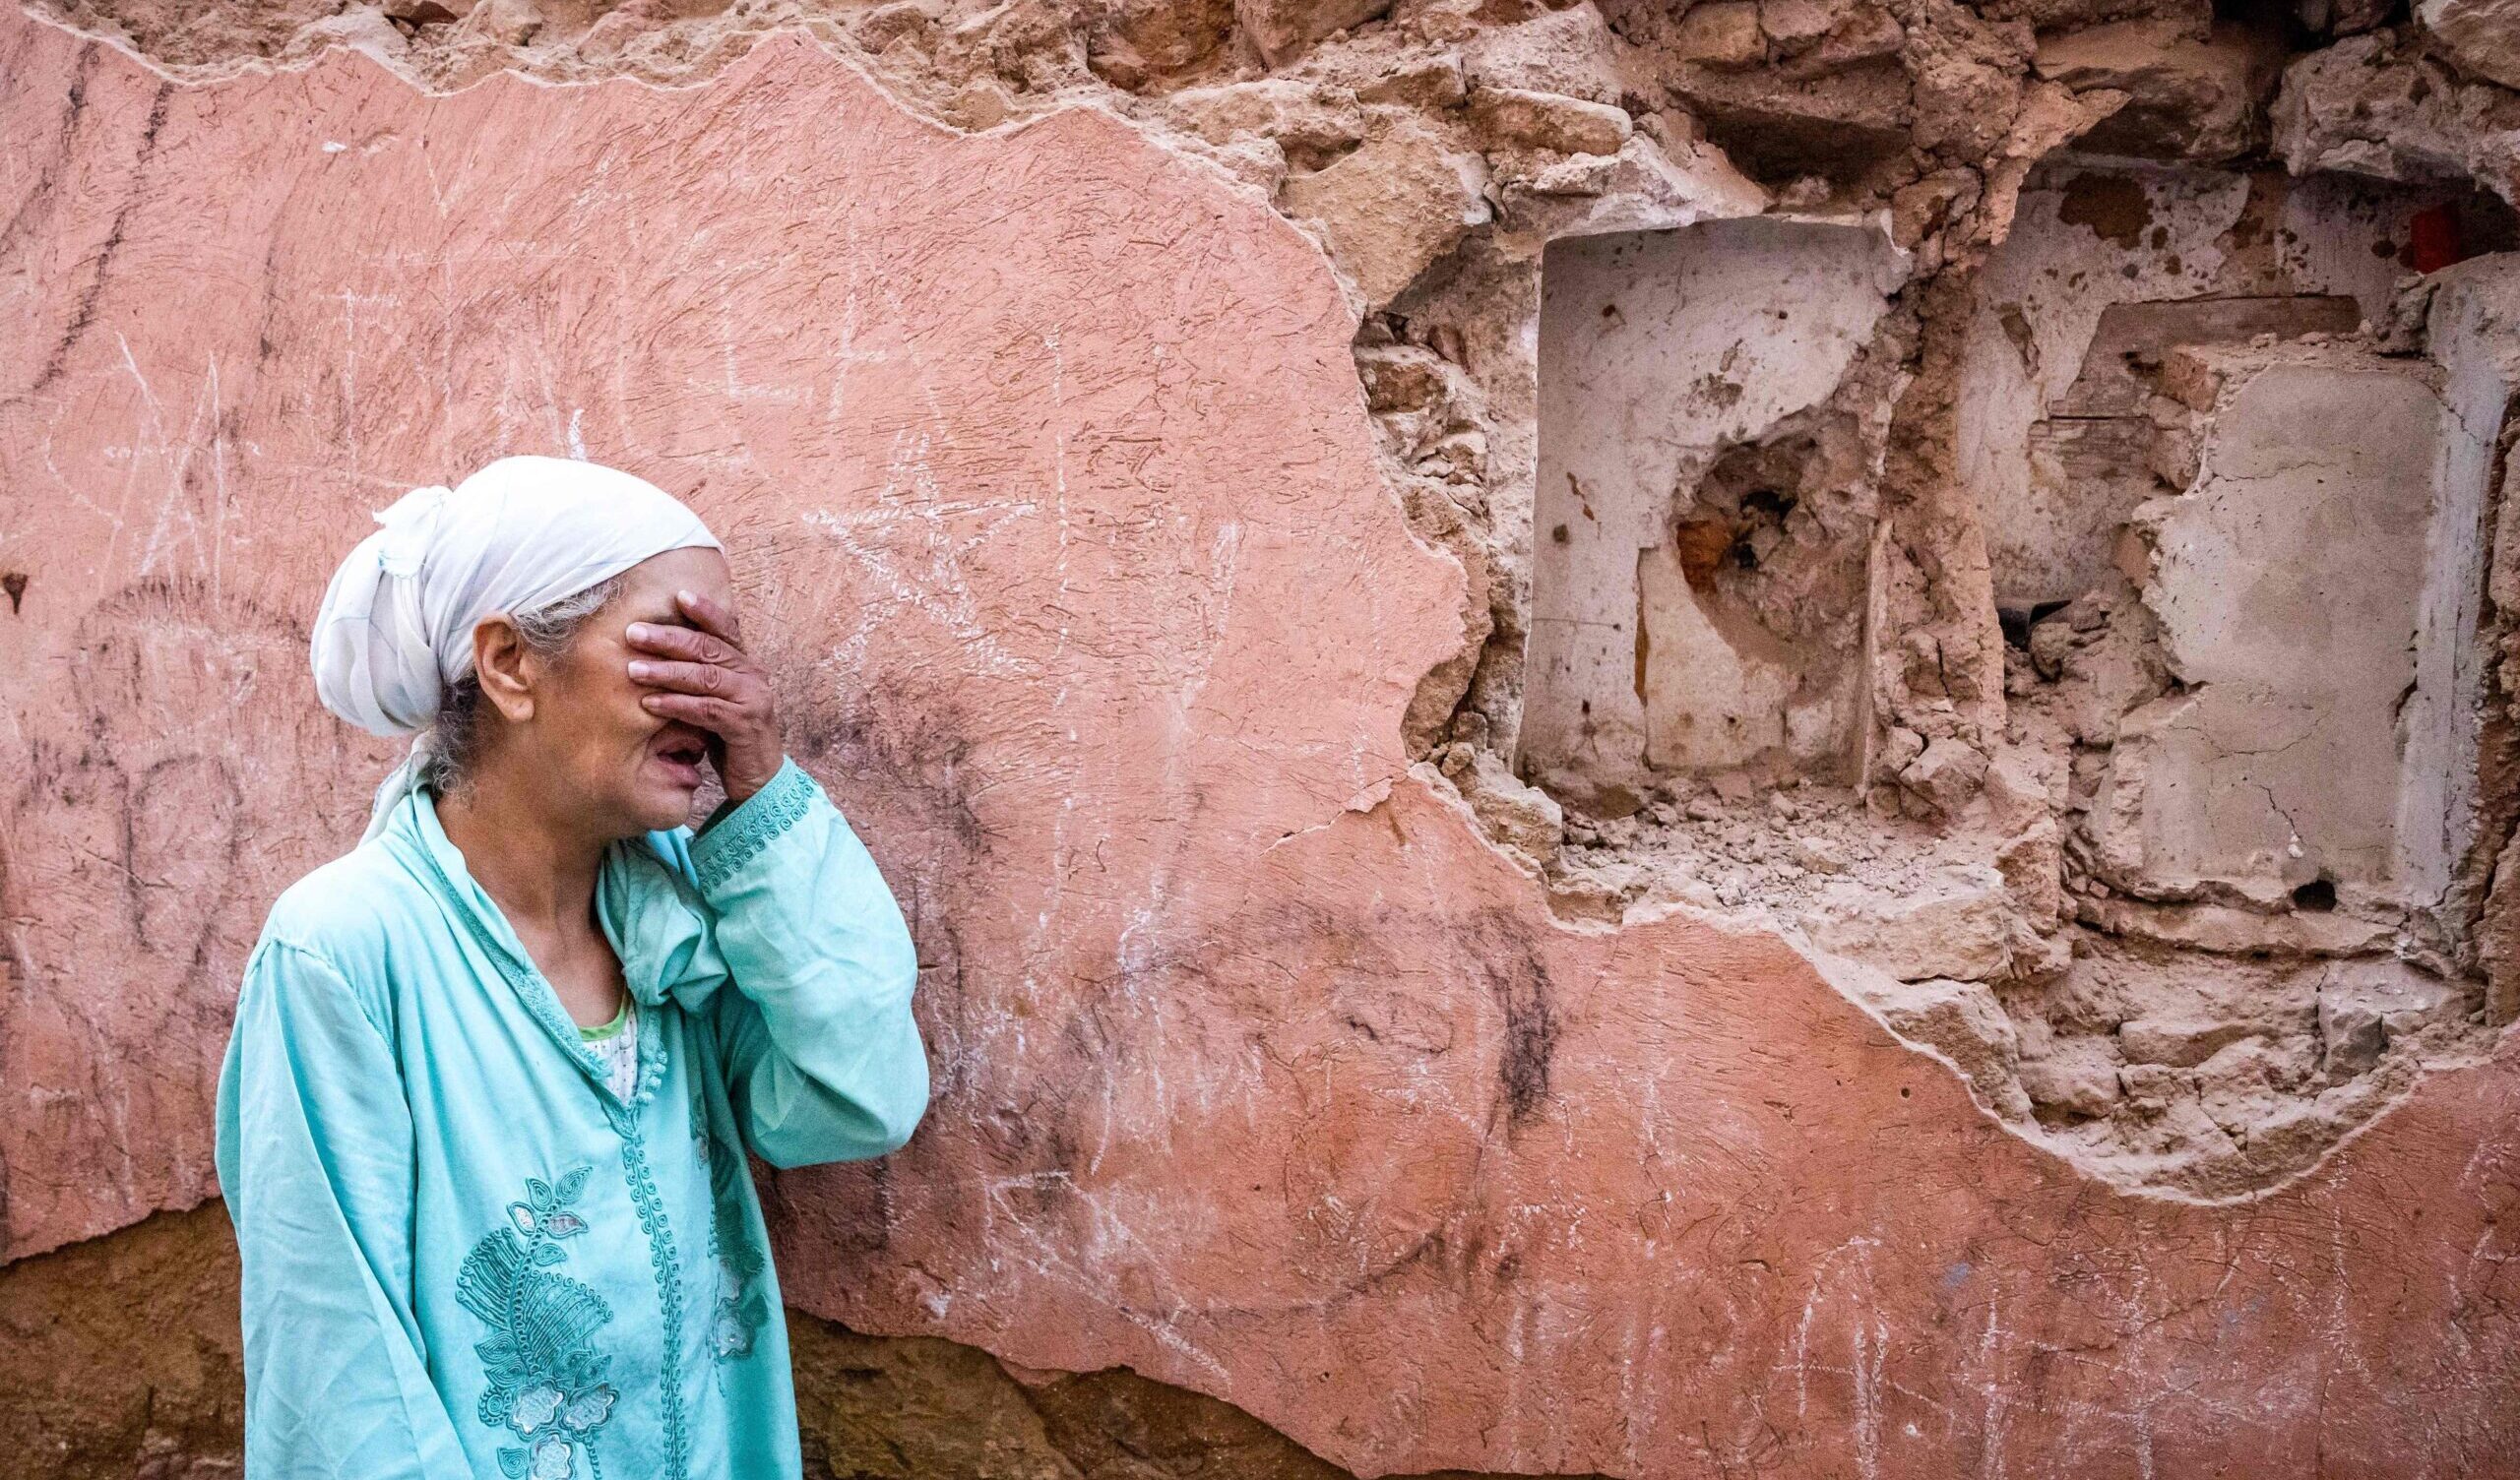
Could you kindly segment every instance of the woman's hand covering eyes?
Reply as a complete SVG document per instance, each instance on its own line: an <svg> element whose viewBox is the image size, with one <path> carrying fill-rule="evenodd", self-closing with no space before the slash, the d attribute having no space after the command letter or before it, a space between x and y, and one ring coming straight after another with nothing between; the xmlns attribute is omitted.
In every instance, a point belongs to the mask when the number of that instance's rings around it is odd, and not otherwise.
<svg viewBox="0 0 2520 1480"><path fill-rule="evenodd" d="M780 770L785 754L773 693L766 673L741 648L739 624L731 609L708 597L685 589L677 593L676 604L693 625L689 627L641 622L629 624L624 637L643 655L629 661L630 678L657 691L644 696L641 703L652 714L688 723L717 737L711 752L730 801L741 803L767 784Z"/></svg>

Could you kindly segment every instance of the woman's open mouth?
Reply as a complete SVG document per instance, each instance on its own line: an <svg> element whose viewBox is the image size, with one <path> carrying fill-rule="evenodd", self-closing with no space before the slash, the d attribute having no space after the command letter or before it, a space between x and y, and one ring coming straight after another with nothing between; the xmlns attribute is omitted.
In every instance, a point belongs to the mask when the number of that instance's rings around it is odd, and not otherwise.
<svg viewBox="0 0 2520 1480"><path fill-rule="evenodd" d="M701 766L708 754L706 739L694 732L669 730L662 733L652 744L652 754L680 786L696 789L702 782Z"/></svg>

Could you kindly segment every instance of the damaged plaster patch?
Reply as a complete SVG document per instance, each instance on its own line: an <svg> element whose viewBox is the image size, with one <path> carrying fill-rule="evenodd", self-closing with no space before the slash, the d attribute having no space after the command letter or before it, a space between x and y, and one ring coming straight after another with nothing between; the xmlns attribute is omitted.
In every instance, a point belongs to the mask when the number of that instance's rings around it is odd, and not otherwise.
<svg viewBox="0 0 2520 1480"><path fill-rule="evenodd" d="M1652 700L1659 603L1695 611L1699 582L1631 586L1547 555L1606 537L1668 542L1673 565L1738 574L1785 547L1737 524L1738 494L1715 501L1737 521L1693 545L1709 461L1652 417L1691 416L1703 387L1649 371L1625 397L1583 357L1547 354L1550 333L1614 343L1628 326L1608 287L1544 300L1542 468L1557 415L1581 457L1645 461L1643 474L1573 477L1543 529L1534 597L1547 635L1552 578L1586 600L1592 664L1535 672L1523 732L1525 772L1568 804L1553 872L1561 907L1608 918L1656 896L1763 915L1838 963L1832 979L1964 1070L1989 1110L2085 1168L2130 1186L2202 1197L2248 1195L2302 1170L2405 1088L2421 1066L2472 1058L2492 1036L2473 920L2446 894L2476 835L2479 588L2488 565L2487 510L2503 383L2472 384L2454 414L2440 364L2377 350L2359 331L2391 316L2398 232L2440 198L2391 187L2125 167L2051 172L1982 278L1959 381L1958 448L1982 506L2005 648L2007 721L1990 751L1958 728L1880 721L1858 771L1825 747L1659 752L1634 714ZM1854 356L1785 331L1754 292L1690 294L1705 335L1766 335L1754 375L1819 374L1800 401L1861 405ZM1932 645L1850 620L1837 639L1899 674L1912 701L1952 678ZM1738 680L1701 665L1673 687L1675 708L1739 729ZM1802 492L1781 459L1765 453L1747 465L1765 508L1796 507ZM1848 568L1863 573L1870 525L1835 529ZM1788 681L1829 669L1768 648ZM1632 630L1639 654L1632 688L1615 669ZM1827 486L1863 488L1861 459ZM1544 721L1580 715L1573 745Z"/></svg>

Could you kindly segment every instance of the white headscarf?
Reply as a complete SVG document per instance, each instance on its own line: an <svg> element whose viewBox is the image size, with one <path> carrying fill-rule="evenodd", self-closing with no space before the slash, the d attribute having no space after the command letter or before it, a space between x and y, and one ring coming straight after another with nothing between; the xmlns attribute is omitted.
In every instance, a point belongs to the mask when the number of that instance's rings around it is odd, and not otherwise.
<svg viewBox="0 0 2520 1480"><path fill-rule="evenodd" d="M375 518L382 527L351 550L330 582L312 636L312 665L319 698L329 710L378 736L414 735L432 723L446 689L472 670L473 627L493 614L528 612L599 584L662 552L686 547L724 548L699 518L673 496L631 474L582 461L523 456L494 461L456 486L415 488ZM366 835L373 836L417 777L427 742L423 735L406 761L380 786Z"/></svg>

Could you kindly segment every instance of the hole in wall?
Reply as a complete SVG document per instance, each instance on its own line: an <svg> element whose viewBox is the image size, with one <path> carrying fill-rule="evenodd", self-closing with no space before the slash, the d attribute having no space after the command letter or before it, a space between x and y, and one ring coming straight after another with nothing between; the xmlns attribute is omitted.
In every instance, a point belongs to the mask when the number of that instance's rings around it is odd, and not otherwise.
<svg viewBox="0 0 2520 1480"><path fill-rule="evenodd" d="M1851 783L1859 741L1855 705L1873 514L1865 469L1872 431L1827 403L1884 313L1897 280L1896 254L1877 232L1845 225L1755 219L1556 242L1547 250L1543 278L1538 523L1551 534L1536 553L1520 770L1571 798L1623 805L1673 776L1801 774Z"/></svg>
<svg viewBox="0 0 2520 1480"><path fill-rule="evenodd" d="M2431 1062L2476 1040L2482 990L2439 947L2438 906L2457 839L2400 824L2474 785L2454 723L2478 664L2432 596L2478 572L2485 456L2460 453L2439 365L2376 349L2363 326L2387 318L2411 222L2465 193L2233 171L2079 164L2043 170L1987 271L1961 360L1955 476L1977 501L1992 582L1979 648L1961 632L1885 623L1901 577L1880 563L1879 440L1896 385L1871 371L1899 287L1851 228L1772 219L1552 244L1543 266L1535 553L1517 771L1564 808L1563 847L1549 865L1562 899L1670 897L1767 917L1823 952L1842 987L1959 1065L1989 1111L2119 1184L2209 1197L2242 1195L2301 1170ZM1993 733L1970 731L1952 698L1989 680L2004 691ZM2477 212L2481 243L2508 244L2495 213Z"/></svg>

